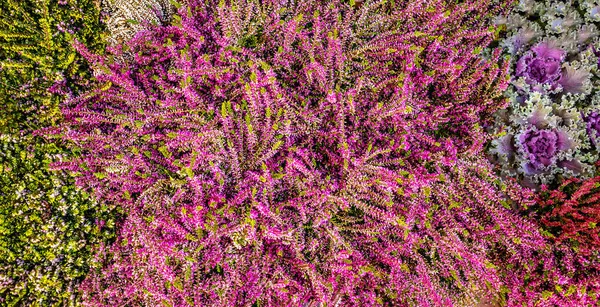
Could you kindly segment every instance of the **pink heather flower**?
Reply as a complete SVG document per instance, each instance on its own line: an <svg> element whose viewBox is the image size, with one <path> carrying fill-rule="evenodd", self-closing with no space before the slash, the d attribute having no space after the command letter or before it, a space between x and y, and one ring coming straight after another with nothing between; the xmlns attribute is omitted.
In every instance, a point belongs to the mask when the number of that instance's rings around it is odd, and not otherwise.
<svg viewBox="0 0 600 307"><path fill-rule="evenodd" d="M493 41L488 16L501 9L492 1L452 3L443 0L367 3L359 10L341 1L306 1L283 7L279 0L240 1L234 6L214 0L190 0L175 24L151 27L128 42L133 59L115 64L110 56L89 54L82 45L78 50L100 70L98 87L63 104L65 120L61 127L47 129L81 148L83 154L56 167L81 172L77 184L92 189L99 200L120 205L127 211L116 243L97 252L104 269L92 272L82 287L86 306L325 306L451 306L468 295L464 289L476 287L491 297L505 281L495 266L503 263L491 255L527 261L531 250L545 246L535 227L499 203L509 194L519 194L519 187L503 192L489 164L478 158L488 136L482 128L505 103L502 94L507 85L508 61L501 61L498 49L487 60L472 51Z"/></svg>

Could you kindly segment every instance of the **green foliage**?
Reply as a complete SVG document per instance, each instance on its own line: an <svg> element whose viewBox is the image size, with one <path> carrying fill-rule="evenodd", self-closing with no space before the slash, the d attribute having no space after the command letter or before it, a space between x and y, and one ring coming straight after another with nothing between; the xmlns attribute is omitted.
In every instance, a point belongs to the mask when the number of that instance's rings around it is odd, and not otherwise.
<svg viewBox="0 0 600 307"><path fill-rule="evenodd" d="M84 61L71 46L72 40L77 39L96 52L102 51L105 32L100 21L98 1L90 0L67 0L67 4L61 5L55 0L2 0L0 4L0 85L0 98L4 104L0 116L0 133L14 133L20 130L30 131L40 127L54 124L60 117L58 103L65 97L48 92L48 88L57 82L65 82L68 90L76 92L86 85L91 78L91 73Z"/></svg>
<svg viewBox="0 0 600 307"><path fill-rule="evenodd" d="M115 215L110 209L92 200L88 193L75 188L72 178L60 172L49 171L47 164L63 151L57 146L29 140L22 142L4 135L0 140L0 305L28 306L36 304L40 306L67 306L72 304L76 298L77 285L89 270L92 256L92 247L96 244L110 240L114 238Z"/></svg>
<svg viewBox="0 0 600 307"><path fill-rule="evenodd" d="M104 31L100 20L99 1L87 0L70 0L61 2L54 0L2 0L0 4L0 99L2 103L0 110L0 306L74 306L78 298L78 285L92 265L92 248L99 243L110 241L114 235L115 214L111 209L96 202L85 192L75 188L74 179L65 173L48 170L48 164L70 154L62 145L49 143L31 134L36 129L56 125L61 119L59 105L70 93L75 94L85 88L93 77L90 69L70 44L75 38L96 52L103 51ZM51 91L51 86L61 83L61 87Z"/></svg>

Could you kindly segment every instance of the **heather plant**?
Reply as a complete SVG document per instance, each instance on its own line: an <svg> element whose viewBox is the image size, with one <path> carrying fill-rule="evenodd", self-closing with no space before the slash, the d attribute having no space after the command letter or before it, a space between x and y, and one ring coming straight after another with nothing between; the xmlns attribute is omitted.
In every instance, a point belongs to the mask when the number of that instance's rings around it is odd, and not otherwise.
<svg viewBox="0 0 600 307"><path fill-rule="evenodd" d="M547 250L540 250L527 262L515 264L510 261L504 262L505 272L502 278L508 281L500 290L500 304L508 306L542 306L546 307L563 306L597 306L600 302L600 274L597 255L593 258L583 256L570 246L558 244L549 246Z"/></svg>
<svg viewBox="0 0 600 307"><path fill-rule="evenodd" d="M596 224L599 220L598 214L600 178L596 176L585 180L577 178L571 178L564 181L559 187L552 189L547 186L543 185L530 204L522 208L529 219L537 221L541 228L541 232L547 239L550 244L547 250L537 252L539 261L532 261L525 270L509 272L523 275L515 278L525 281L523 284L519 283L514 284L512 291L505 289L506 293L513 293L508 299L509 305L523 302L530 298L532 293L542 293L541 297L536 301L529 300L527 305L546 306L595 306L600 304L600 261L598 236L599 232ZM514 268L515 264L509 264L507 268Z"/></svg>
<svg viewBox="0 0 600 307"><path fill-rule="evenodd" d="M503 39L499 42L507 54L511 55L511 84L506 94L510 101L509 107L497 114L497 122L491 130L499 135L493 143L492 153L505 176L518 177L524 185L537 188L542 184L559 184L562 179L571 177L588 178L594 173L594 163L598 160L597 123L600 93L598 46L600 39L598 35L598 1L521 1L511 13L498 17L496 23L504 27Z"/></svg>
<svg viewBox="0 0 600 307"><path fill-rule="evenodd" d="M494 36L488 20L504 8L488 1L449 3L442 1L363 1L360 6L336 1L190 1L174 14L171 25L150 25L122 47L112 48L107 55L96 55L81 45L76 46L99 72L98 87L67 102L62 109L66 120L61 127L45 129L38 133L51 133L82 148L81 156L53 165L77 174L77 182L109 206L120 205L126 213L117 242L99 249L95 261L99 265L84 282L85 306L161 305L172 306L304 306L329 305L350 306L448 306L461 302L476 303L482 296L493 300L503 283L498 252L518 263L526 261L545 244L535 228L498 203L519 193L516 185L508 190L490 170L490 165L475 157L489 138L482 128L503 105L502 93L507 84L507 62L500 61L498 49L486 59L477 54ZM134 56L128 61L118 61L125 52Z"/></svg>
<svg viewBox="0 0 600 307"><path fill-rule="evenodd" d="M8 1L0 1L0 98L2 102L0 109L0 306L71 306L77 303L79 284L89 269L93 245L111 239L114 234L115 218L110 208L101 205L74 185L73 178L66 173L50 171L47 165L53 161L60 161L69 153L61 143L50 142L30 134L33 130L60 122L59 102L88 86L91 73L87 64L71 45L72 38L78 38L92 50L101 51L103 30L99 18L99 12L94 1ZM95 222L104 220L105 226L99 228Z"/></svg>
<svg viewBox="0 0 600 307"><path fill-rule="evenodd" d="M432 181L431 189L442 189L440 193L431 193L430 198L406 196L404 203L381 213L398 217L397 223L384 223L354 207L342 213L334 203L315 203L321 195L316 195L304 203L322 207L323 211L294 212L289 204L284 209L265 212L281 222L268 221L262 214L251 209L244 220L230 212L228 227L220 226L217 233L188 225L206 222L195 217L201 210L188 205L176 206L168 195L163 201L154 200L148 209L134 211L125 224L118 243L103 251L98 258L106 267L88 280L89 305L98 306L141 304L232 306L252 304L270 306L288 305L299 306L321 303L338 304L342 306L363 305L391 305L443 306L459 302L459 306L475 305L481 298L498 299L492 294L505 283L497 274L499 263L493 263L489 253L502 245L510 256L529 259L529 248L543 246L542 239L531 234L537 231L497 204L500 199L497 186L486 181L488 173L473 170L486 164L461 163L454 172L446 173L448 179ZM224 206L219 211L240 211L235 206ZM352 201L352 196L345 196L338 201ZM162 190L166 185L155 192L165 195ZM461 179L475 183L464 184ZM335 212L330 219L325 215ZM181 225L175 230L173 225Z"/></svg>
<svg viewBox="0 0 600 307"><path fill-rule="evenodd" d="M540 215L540 219L541 223L547 231L547 235L558 243L565 243L573 246L580 253L587 256L597 253L600 247L599 227L596 227L600 218L598 210L600 194L599 188L600 177L595 177L585 180L574 178L567 180L556 190L551 190L544 186L535 204L540 207L533 211Z"/></svg>

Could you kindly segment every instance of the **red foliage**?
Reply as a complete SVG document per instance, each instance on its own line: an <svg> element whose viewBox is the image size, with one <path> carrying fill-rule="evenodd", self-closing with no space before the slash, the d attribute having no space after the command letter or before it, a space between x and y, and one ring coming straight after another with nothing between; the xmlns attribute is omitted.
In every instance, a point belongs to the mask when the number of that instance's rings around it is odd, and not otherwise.
<svg viewBox="0 0 600 307"><path fill-rule="evenodd" d="M591 252L600 248L600 227L596 226L600 219L600 176L584 180L576 178L567 179L557 190L550 190L545 186L542 187L542 191L538 194L537 202L540 207L540 223L549 233L546 234L558 243L566 243L573 242L581 255L589 255Z"/></svg>

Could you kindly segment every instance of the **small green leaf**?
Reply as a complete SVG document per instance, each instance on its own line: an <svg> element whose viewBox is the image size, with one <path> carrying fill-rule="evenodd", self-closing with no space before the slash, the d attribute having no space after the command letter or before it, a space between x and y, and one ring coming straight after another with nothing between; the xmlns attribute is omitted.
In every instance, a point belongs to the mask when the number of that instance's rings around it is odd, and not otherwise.
<svg viewBox="0 0 600 307"><path fill-rule="evenodd" d="M423 193L427 198L430 197L431 193L431 188L429 187L424 187L423 189Z"/></svg>
<svg viewBox="0 0 600 307"><path fill-rule="evenodd" d="M178 2L174 0L170 0L170 3L177 9L178 9L183 5Z"/></svg>
<svg viewBox="0 0 600 307"><path fill-rule="evenodd" d="M167 157L167 159L171 157L172 155L168 150L166 146L160 146L158 149L159 153L160 151L166 159Z"/></svg>
<svg viewBox="0 0 600 307"><path fill-rule="evenodd" d="M273 145L272 150L277 150L283 143L283 141L281 140L279 141L278 141Z"/></svg>
<svg viewBox="0 0 600 307"><path fill-rule="evenodd" d="M194 174L191 168L187 167L184 167L183 170L189 178L193 178L194 176Z"/></svg>
<svg viewBox="0 0 600 307"><path fill-rule="evenodd" d="M228 101L224 101L221 106L221 116L224 118L226 118L228 114L228 103L229 103Z"/></svg>
<svg viewBox="0 0 600 307"><path fill-rule="evenodd" d="M542 297L545 301L546 300L552 296L553 296L554 293L550 291L543 291L542 293Z"/></svg>

